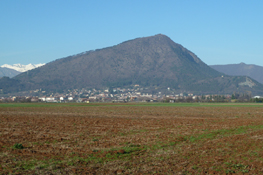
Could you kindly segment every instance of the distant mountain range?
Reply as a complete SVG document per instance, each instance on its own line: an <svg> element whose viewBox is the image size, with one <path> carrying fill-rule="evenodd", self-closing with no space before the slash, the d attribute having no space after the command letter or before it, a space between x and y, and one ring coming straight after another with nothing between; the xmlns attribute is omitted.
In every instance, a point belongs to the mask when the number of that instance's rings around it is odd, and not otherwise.
<svg viewBox="0 0 263 175"><path fill-rule="evenodd" d="M44 65L46 65L41 63L39 64L27 64L29 65L15 64L11 65L5 64L0 67L3 68L7 68L15 70L19 72L25 72L29 70L36 69L34 68L40 67Z"/></svg>
<svg viewBox="0 0 263 175"><path fill-rule="evenodd" d="M237 64L219 65L213 65L209 66L216 70L225 74L235 76L248 76L254 79L260 83L263 84L263 67L261 66L251 64L239 63L241 64Z"/></svg>
<svg viewBox="0 0 263 175"><path fill-rule="evenodd" d="M15 70L3 67L4 68L0 67L0 77L4 77L4 76L12 78L13 77L21 73L22 72L19 72Z"/></svg>
<svg viewBox="0 0 263 175"><path fill-rule="evenodd" d="M234 92L245 92L249 91L258 94L263 94L263 85L246 76L229 76L221 73L213 69L200 60L196 55L181 45L176 43L166 36L161 34L153 36L133 39L111 47L90 51L60 59L58 59L38 68L22 73L11 79L7 78L0 79L0 88L4 93L27 90L42 89L53 91L64 91L68 89L93 88L103 88L133 86L138 83L141 87L148 87L151 89L165 88L169 87L175 91L180 92L191 92L197 94L230 94Z"/></svg>

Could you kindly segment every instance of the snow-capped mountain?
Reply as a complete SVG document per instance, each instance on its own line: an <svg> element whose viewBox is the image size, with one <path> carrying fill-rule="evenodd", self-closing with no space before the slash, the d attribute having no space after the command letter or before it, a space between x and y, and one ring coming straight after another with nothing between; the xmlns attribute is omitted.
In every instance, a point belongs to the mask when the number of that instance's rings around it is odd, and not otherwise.
<svg viewBox="0 0 263 175"><path fill-rule="evenodd" d="M41 64L27 64L29 65L15 64L11 65L5 64L0 67L5 68L7 68L15 70L21 72L25 72L29 70L34 69L41 66L45 65L45 62L44 64L40 63Z"/></svg>

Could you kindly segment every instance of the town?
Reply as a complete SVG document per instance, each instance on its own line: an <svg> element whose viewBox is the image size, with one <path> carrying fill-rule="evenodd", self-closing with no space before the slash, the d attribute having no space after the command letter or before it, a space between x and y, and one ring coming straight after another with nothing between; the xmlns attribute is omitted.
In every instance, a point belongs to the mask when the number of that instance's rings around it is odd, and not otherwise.
<svg viewBox="0 0 263 175"><path fill-rule="evenodd" d="M262 102L262 96L254 96L252 97L251 93L236 93L223 95L213 94L196 95L192 93L188 93L184 92L178 93L168 87L167 89L158 91L158 89L154 91L148 88L144 88L139 86L140 85L136 85L128 88L123 88L89 89L80 89L69 90L65 93L51 92L47 93L47 92L40 89L35 90L27 92L22 92L26 95L19 94L19 95L0 96L0 102L26 102L65 103L72 102L81 103L104 102L122 103L129 102L167 102L171 103L180 102Z"/></svg>

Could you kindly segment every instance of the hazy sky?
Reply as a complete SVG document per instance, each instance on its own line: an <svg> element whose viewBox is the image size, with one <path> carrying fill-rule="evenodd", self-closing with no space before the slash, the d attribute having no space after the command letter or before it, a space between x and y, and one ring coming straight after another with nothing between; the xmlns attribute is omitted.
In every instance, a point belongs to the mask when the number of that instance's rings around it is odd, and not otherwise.
<svg viewBox="0 0 263 175"><path fill-rule="evenodd" d="M118 44L124 41L140 37L150 36L161 33L166 35L176 42L182 45L194 53L203 61L208 65L215 64L227 64L243 62L249 64L255 64L263 66L263 0L220 0L216 1L206 0L170 0L172 1L138 0L129 1L127 0L104 0L106 1L77 0L0 0L0 65L20 63L23 64L36 63L46 63L64 57L86 51L110 46Z"/></svg>

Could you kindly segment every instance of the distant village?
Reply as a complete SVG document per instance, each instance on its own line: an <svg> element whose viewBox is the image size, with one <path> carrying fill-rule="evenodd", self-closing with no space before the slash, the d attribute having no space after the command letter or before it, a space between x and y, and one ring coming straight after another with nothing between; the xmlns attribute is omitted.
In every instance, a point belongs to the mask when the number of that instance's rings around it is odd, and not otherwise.
<svg viewBox="0 0 263 175"><path fill-rule="evenodd" d="M190 93L175 93L168 87L165 92L160 91L156 93L146 93L148 88L143 88L136 85L132 88L124 88L98 89L80 89L70 90L66 93L47 93L39 89L32 91L28 92L27 95L16 95L5 97L0 97L0 102L32 102L55 103L65 103L74 102L78 103L111 102L115 103L138 102L166 102L170 103L183 102L252 102L262 102L263 97L259 96L251 96L251 93L245 94L236 93L224 95L211 94L207 95L197 95Z"/></svg>

